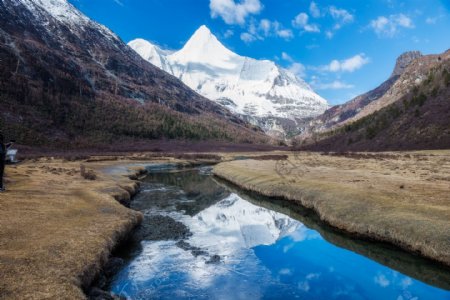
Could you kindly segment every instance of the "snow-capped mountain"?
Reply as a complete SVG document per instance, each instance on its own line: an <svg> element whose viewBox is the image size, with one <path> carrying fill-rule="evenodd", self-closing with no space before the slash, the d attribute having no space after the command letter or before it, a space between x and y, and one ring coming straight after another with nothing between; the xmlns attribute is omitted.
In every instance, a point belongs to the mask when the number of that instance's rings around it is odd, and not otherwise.
<svg viewBox="0 0 450 300"><path fill-rule="evenodd" d="M73 33L81 33L89 27L89 29L95 29L102 33L107 38L116 42L119 42L119 38L106 27L91 20L79 11L72 5L65 0L5 0L5 5L9 5L9 3L17 7L24 6L28 9L26 13L31 13L35 19L42 25L48 26L50 30L55 29L59 30L59 25L64 24Z"/></svg>
<svg viewBox="0 0 450 300"><path fill-rule="evenodd" d="M214 249L215 253L224 256L239 252L240 249L247 249L262 245L272 245L278 240L302 228L303 224L283 214L279 213L254 205L235 194L231 195L197 214L192 220L185 221L194 235L188 241L196 246L210 249Z"/></svg>
<svg viewBox="0 0 450 300"><path fill-rule="evenodd" d="M257 60L234 53L221 44L206 26L201 26L188 41L180 51L172 52L163 50L149 42L141 39L132 40L129 44L139 55L156 66L180 79L187 85L200 94L219 103L234 112L259 125L267 131L275 130L288 132L298 130L298 121L319 115L325 111L328 107L327 101L315 93L308 84L287 70L280 67L270 60Z"/></svg>
<svg viewBox="0 0 450 300"><path fill-rule="evenodd" d="M259 265L259 260L252 249L264 245L269 246L284 238L288 238L297 242L310 238L311 231L304 224L285 215L253 204L243 199L236 194L230 194L228 197L192 216L185 215L178 212L169 215L187 226L192 234L186 241L190 246L206 251L206 255L194 255L190 252L177 246L174 241L149 241L143 243L143 252L131 263L128 275L135 281L144 282L160 275L159 270L171 270L175 272L184 273L196 284L206 285L217 277L229 275L235 262L246 263L245 272L252 272L251 267ZM219 255L224 264L204 264L213 255Z"/></svg>

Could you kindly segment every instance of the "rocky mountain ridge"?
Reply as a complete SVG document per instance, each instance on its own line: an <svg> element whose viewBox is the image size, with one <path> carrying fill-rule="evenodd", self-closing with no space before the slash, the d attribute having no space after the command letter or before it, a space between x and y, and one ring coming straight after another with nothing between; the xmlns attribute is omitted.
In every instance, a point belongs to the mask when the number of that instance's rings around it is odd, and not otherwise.
<svg viewBox="0 0 450 300"><path fill-rule="evenodd" d="M381 98L385 97L388 98L394 93L392 89L409 65L415 60L424 56L418 51L410 51L402 54L398 57L393 71L390 77L376 88L354 98L343 104L334 106L329 109L319 116L310 121L302 135L302 137L309 137L314 134L322 132L336 128L345 124L356 120L370 113L376 108L382 108L385 101Z"/></svg>
<svg viewBox="0 0 450 300"><path fill-rule="evenodd" d="M306 149L333 151L343 151L352 150L363 151L429 149L441 149L450 147L450 49L441 54L421 56L410 62L401 75L395 80L381 97L365 106L356 114L332 129L316 133L302 140Z"/></svg>

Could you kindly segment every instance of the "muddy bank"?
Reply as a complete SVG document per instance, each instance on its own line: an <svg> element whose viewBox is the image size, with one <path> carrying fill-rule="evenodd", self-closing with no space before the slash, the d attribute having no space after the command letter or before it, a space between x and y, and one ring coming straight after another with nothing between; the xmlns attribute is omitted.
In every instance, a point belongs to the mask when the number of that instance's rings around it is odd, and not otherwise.
<svg viewBox="0 0 450 300"><path fill-rule="evenodd" d="M406 250L450 266L450 197L448 193L450 186L448 171L450 167L450 153L444 152L439 155L428 155L424 154L419 157L398 153L389 158L379 160L375 158L361 159L327 156L316 154L299 154L285 162L248 160L223 163L216 166L213 171L215 175L246 190L253 191L266 196L283 198L315 211L321 220L336 228L357 236L389 243Z"/></svg>

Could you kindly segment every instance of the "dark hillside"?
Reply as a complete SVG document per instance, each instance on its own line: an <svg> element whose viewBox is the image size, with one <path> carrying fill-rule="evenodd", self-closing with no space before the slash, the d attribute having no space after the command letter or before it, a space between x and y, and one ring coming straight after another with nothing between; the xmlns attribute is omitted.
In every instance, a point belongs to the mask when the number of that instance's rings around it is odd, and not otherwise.
<svg viewBox="0 0 450 300"><path fill-rule="evenodd" d="M450 60L446 59L437 67L432 68L420 85L415 87L399 100L365 117L334 130L320 134L311 139L303 148L312 150L333 151L373 151L396 150L443 149L450 149Z"/></svg>
<svg viewBox="0 0 450 300"><path fill-rule="evenodd" d="M0 2L0 129L23 145L66 147L81 147L113 142L124 138L142 140L167 138L171 139L212 140L245 143L265 143L269 140L259 129L241 120L222 107L197 94L177 79L155 67L141 58L108 29L90 20L65 1L59 0L42 5L37 2L17 0L5 0ZM66 9L63 15L54 15L55 7Z"/></svg>

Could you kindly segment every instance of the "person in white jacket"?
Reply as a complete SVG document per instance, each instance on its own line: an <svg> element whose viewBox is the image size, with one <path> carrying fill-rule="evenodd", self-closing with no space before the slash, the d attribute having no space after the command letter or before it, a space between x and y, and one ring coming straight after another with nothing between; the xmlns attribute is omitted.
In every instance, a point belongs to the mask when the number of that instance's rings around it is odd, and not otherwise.
<svg viewBox="0 0 450 300"><path fill-rule="evenodd" d="M12 143L9 143L5 144L4 141L4 137L2 133L0 133L0 192L6 191L5 190L5 189L3 181L4 171L5 167L7 150L11 147Z"/></svg>

